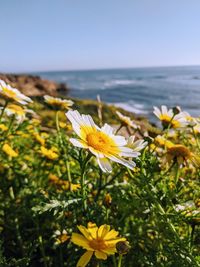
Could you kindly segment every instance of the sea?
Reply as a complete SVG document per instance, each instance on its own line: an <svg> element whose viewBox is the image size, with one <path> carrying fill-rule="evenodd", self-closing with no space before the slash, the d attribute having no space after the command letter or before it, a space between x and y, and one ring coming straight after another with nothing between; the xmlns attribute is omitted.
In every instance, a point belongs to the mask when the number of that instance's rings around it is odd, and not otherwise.
<svg viewBox="0 0 200 267"><path fill-rule="evenodd" d="M144 68L110 69L92 70L70 71L61 71L41 72L35 73L41 77L52 80L57 82L66 83L70 90L68 95L75 98L92 99L97 99L97 95L99 95L101 100L109 104L113 104L133 113L146 116L153 121L155 120L153 113L153 106L159 107L162 105L166 105L171 108L171 107L180 106L182 110L189 112L193 116L200 116L200 66L186 66L182 67L152 67Z"/></svg>

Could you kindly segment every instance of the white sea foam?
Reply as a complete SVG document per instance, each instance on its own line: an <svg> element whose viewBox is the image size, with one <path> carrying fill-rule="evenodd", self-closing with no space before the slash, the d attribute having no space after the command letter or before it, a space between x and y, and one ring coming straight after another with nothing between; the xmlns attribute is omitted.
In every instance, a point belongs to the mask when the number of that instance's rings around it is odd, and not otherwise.
<svg viewBox="0 0 200 267"><path fill-rule="evenodd" d="M104 86L105 88L118 86L119 85L132 85L141 83L141 81L130 79L132 80L124 79L114 79L112 80L106 81L104 84Z"/></svg>
<svg viewBox="0 0 200 267"><path fill-rule="evenodd" d="M127 111L132 112L136 114L148 114L148 113L147 109L146 111L144 105L137 103L135 103L132 101L128 102L120 103L122 102L114 103L115 104L111 103L117 107L119 107Z"/></svg>

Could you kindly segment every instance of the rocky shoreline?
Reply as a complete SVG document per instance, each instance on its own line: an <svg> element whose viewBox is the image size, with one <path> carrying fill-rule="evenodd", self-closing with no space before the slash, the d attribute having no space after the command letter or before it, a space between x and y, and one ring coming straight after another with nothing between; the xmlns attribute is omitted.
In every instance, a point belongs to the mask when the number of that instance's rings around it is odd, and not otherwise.
<svg viewBox="0 0 200 267"><path fill-rule="evenodd" d="M16 75L18 74L8 74L0 73L0 79L4 80L5 82L18 89L23 93L28 96L33 97L37 96L50 95L55 96L60 94L64 94L66 95L69 90L69 89L65 84L61 83L57 83L53 81L42 79L41 77L33 75L22 74Z"/></svg>

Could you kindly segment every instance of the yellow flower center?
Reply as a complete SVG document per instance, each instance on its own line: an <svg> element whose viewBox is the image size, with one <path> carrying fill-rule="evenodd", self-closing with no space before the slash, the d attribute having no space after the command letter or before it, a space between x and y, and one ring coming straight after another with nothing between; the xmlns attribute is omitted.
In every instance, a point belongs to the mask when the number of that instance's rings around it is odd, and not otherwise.
<svg viewBox="0 0 200 267"><path fill-rule="evenodd" d="M176 128L180 127L180 122L176 120L175 120L171 117L165 114L164 114L162 115L161 115L160 119L162 122L163 126L167 127L167 125L168 127L170 123L172 128Z"/></svg>
<svg viewBox="0 0 200 267"><path fill-rule="evenodd" d="M165 114L163 114L160 116L160 120L165 123L169 123L170 122L172 118L169 116Z"/></svg>
<svg viewBox="0 0 200 267"><path fill-rule="evenodd" d="M18 115L24 115L25 114L25 110L21 107L17 105L13 104L10 104L8 107L8 109L14 113L16 113Z"/></svg>
<svg viewBox="0 0 200 267"><path fill-rule="evenodd" d="M104 241L103 239L99 238L95 239L94 239L89 242L89 246L96 251L103 250L107 248L107 246Z"/></svg>
<svg viewBox="0 0 200 267"><path fill-rule="evenodd" d="M8 97L12 99L16 99L17 97L15 92L5 87L4 89L3 87L3 94Z"/></svg>
<svg viewBox="0 0 200 267"><path fill-rule="evenodd" d="M181 126L180 122L175 120L172 120L171 122L172 128L177 128Z"/></svg>
<svg viewBox="0 0 200 267"><path fill-rule="evenodd" d="M58 100L54 99L52 100L47 101L49 102L49 104L60 106L61 104L62 106L62 102Z"/></svg>
<svg viewBox="0 0 200 267"><path fill-rule="evenodd" d="M168 153L174 157L177 157L190 158L191 154L191 153L188 148L182 145L175 145L169 148L168 149Z"/></svg>
<svg viewBox="0 0 200 267"><path fill-rule="evenodd" d="M117 147L115 142L107 135L102 132L93 131L95 132L88 133L86 137L87 144L91 147L98 151L102 152L103 153L108 153L114 154L119 152L119 150Z"/></svg>

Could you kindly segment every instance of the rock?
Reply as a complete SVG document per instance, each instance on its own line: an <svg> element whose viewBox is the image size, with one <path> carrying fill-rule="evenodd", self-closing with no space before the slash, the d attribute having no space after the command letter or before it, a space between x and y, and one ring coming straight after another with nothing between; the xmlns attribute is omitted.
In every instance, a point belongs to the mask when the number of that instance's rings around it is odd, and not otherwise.
<svg viewBox="0 0 200 267"><path fill-rule="evenodd" d="M0 73L0 79L4 80L5 82L18 89L23 93L26 95L31 97L36 96L42 96L46 94L49 95L55 96L61 93L66 95L69 90L69 89L65 84L61 83L56 83L56 82L43 79L38 76L30 75L24 75L6 74Z"/></svg>

